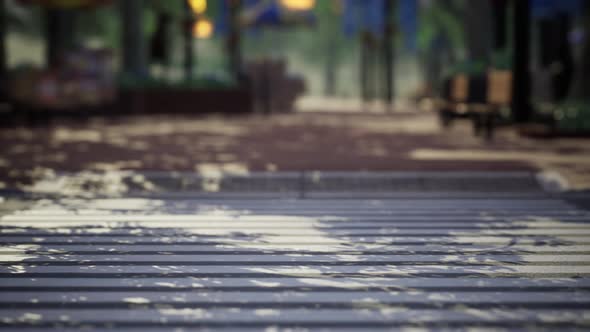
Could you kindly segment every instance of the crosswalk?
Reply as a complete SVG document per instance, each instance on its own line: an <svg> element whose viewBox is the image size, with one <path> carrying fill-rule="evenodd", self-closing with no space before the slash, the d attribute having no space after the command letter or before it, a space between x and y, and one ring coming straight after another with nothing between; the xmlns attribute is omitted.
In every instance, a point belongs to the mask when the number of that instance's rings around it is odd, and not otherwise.
<svg viewBox="0 0 590 332"><path fill-rule="evenodd" d="M0 207L0 327L12 331L62 330L69 331L162 331L177 330L270 331L469 330L584 330L590 328L590 214L557 198L534 193L528 196L477 198L468 197L378 198L250 199L178 198L86 198L20 199L16 205L7 199Z"/></svg>

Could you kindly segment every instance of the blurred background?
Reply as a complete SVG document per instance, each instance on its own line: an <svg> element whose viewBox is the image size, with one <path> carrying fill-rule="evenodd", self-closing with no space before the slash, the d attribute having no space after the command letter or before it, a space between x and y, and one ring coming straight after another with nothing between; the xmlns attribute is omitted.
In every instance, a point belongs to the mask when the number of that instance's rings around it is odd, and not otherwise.
<svg viewBox="0 0 590 332"><path fill-rule="evenodd" d="M458 73L477 75L492 69L514 69L518 35L526 34L526 65L534 79L531 100L537 102L561 102L568 98L583 100L587 68L587 1L530 0L526 6L507 0L444 0L440 1L416 0L322 0L230 1L220 0L184 1L134 0L130 1L68 0L2 0L2 72L4 98L39 108L63 109L112 102L121 91L135 91L148 88L167 88L205 90L242 87L249 84L255 95L270 93L283 102L275 111L290 111L288 100L306 96L310 99L379 100L407 99L439 96L442 92L444 80ZM266 91L263 81L285 80L275 87L277 91Z"/></svg>
<svg viewBox="0 0 590 332"><path fill-rule="evenodd" d="M2 167L11 178L20 178L38 169L65 170L107 169L198 170L208 165L233 169L274 171L319 169L334 170L411 170L574 169L578 177L589 177L585 136L590 132L590 15L590 1L570 0L118 0L1 0L0 5L0 117L2 121ZM538 139L554 138L550 143Z"/></svg>

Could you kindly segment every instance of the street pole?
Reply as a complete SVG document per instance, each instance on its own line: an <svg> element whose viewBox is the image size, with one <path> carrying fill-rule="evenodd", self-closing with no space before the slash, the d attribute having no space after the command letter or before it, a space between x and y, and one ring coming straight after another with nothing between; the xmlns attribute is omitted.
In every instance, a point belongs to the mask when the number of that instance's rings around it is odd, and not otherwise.
<svg viewBox="0 0 590 332"><path fill-rule="evenodd" d="M374 84L371 84L371 77L370 68L372 60L371 42L370 37L371 39L370 32L366 30L362 30L360 34L361 43L360 44L360 83L361 97L364 108L367 105L371 98L371 88Z"/></svg>
<svg viewBox="0 0 590 332"><path fill-rule="evenodd" d="M186 15L185 26L183 30L184 48L184 60L185 80L188 81L192 80L193 76L194 60L194 38L192 32L194 22L192 10L187 0L184 0L185 13Z"/></svg>
<svg viewBox="0 0 590 332"><path fill-rule="evenodd" d="M229 3L229 13L230 17L229 22L230 25L227 43L229 58L229 64L230 72L234 77L237 82L241 82L242 68L241 36L241 28L239 20L239 16L241 5L241 0L227 0Z"/></svg>
<svg viewBox="0 0 590 332"><path fill-rule="evenodd" d="M7 18L6 11L6 1L0 0L0 101L6 97L6 88L7 65L6 42L6 22Z"/></svg>
<svg viewBox="0 0 590 332"><path fill-rule="evenodd" d="M467 55L469 61L488 61L493 48L494 41L492 36L493 30L492 3L493 1L477 0L471 1L465 5L464 24L465 37L466 41ZM527 2L530 0L512 0L516 2Z"/></svg>
<svg viewBox="0 0 590 332"><path fill-rule="evenodd" d="M494 47L493 47L495 51L500 51L505 49L507 43L506 28L508 9L508 0L494 0L491 1L493 17Z"/></svg>
<svg viewBox="0 0 590 332"><path fill-rule="evenodd" d="M385 20L383 38L384 38L383 45L383 50L385 65L385 88L386 86L385 100L389 112L392 108L395 96L394 66L394 59L395 55L394 44L394 14L395 0L384 0L384 6Z"/></svg>
<svg viewBox="0 0 590 332"><path fill-rule="evenodd" d="M583 43L581 60L575 72L577 77L574 85L572 89L572 98L575 100L580 100L590 102L590 93L588 93L588 88L590 85L590 39L587 35ZM587 33L590 32L590 1L586 1L583 5L583 9L584 13L583 18L583 22L584 28Z"/></svg>
<svg viewBox="0 0 590 332"><path fill-rule="evenodd" d="M122 40L123 58L123 72L134 77L145 77L148 73L148 67L146 43L143 31L143 0L121 0L119 3L120 7L123 32Z"/></svg>
<svg viewBox="0 0 590 332"><path fill-rule="evenodd" d="M512 115L515 122L522 123L529 121L532 115L532 108L530 103L531 83L529 68L530 46L530 34L531 12L530 2L527 0L513 0L514 10L513 36L514 44L513 75Z"/></svg>

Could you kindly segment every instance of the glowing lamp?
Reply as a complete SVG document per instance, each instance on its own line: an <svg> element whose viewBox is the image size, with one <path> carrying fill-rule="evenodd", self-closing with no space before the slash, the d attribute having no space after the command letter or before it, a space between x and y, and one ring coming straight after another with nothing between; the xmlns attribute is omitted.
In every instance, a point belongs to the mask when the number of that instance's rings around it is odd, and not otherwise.
<svg viewBox="0 0 590 332"><path fill-rule="evenodd" d="M202 39L207 39L211 37L213 35L214 29L213 23L208 19L204 18L201 18L194 23L193 28L193 35L195 38Z"/></svg>
<svg viewBox="0 0 590 332"><path fill-rule="evenodd" d="M195 13L193 14L199 15L203 14L207 9L207 0L188 0L188 2L192 11Z"/></svg>
<svg viewBox="0 0 590 332"><path fill-rule="evenodd" d="M316 0L280 0L281 4L286 8L289 10L298 11L305 11L310 10L314 8L316 3Z"/></svg>

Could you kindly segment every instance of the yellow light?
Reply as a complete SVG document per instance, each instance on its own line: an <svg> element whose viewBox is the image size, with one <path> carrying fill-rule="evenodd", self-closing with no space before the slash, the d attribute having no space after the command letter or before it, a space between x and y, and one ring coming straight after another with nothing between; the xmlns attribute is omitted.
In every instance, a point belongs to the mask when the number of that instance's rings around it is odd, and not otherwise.
<svg viewBox="0 0 590 332"><path fill-rule="evenodd" d="M213 34L214 30L214 27L211 21L203 18L204 19L198 19L193 26L193 35L195 38L202 39L206 39L210 38Z"/></svg>
<svg viewBox="0 0 590 332"><path fill-rule="evenodd" d="M193 12L198 15L203 14L207 9L207 0L188 0L188 2Z"/></svg>
<svg viewBox="0 0 590 332"><path fill-rule="evenodd" d="M285 7L290 10L298 11L302 11L309 10L313 9L316 3L316 0L281 0L281 4Z"/></svg>

